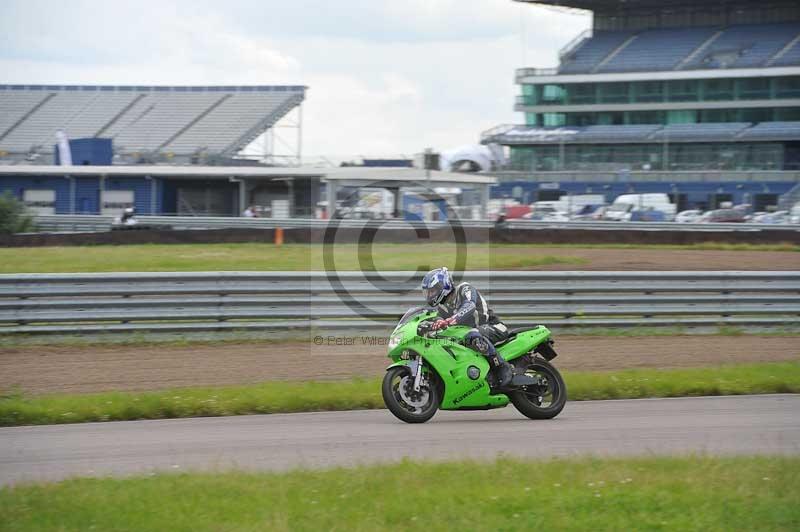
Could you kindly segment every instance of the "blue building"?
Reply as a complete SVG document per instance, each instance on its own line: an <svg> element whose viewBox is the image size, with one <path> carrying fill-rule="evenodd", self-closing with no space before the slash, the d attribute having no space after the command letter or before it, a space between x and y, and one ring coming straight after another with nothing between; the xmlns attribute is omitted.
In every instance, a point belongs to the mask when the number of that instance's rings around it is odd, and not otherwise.
<svg viewBox="0 0 800 532"><path fill-rule="evenodd" d="M139 214L238 216L247 206L257 204L267 209L265 216L286 217L290 216L311 217L320 198L321 178L325 175L316 170L305 170L293 168L190 166L143 165L123 166L73 166L16 165L0 167L0 194L7 191L23 201L35 212L42 214L117 214L126 207L134 207Z"/></svg>
<svg viewBox="0 0 800 532"><path fill-rule="evenodd" d="M491 186L497 182L493 177L422 170L413 168L349 167L322 169L318 168L229 166L114 165L110 166L0 165L0 193L9 192L26 203L30 209L39 214L96 214L115 215L127 207L134 207L139 214L198 216L239 216L247 206L258 206L260 216L277 218L300 217L318 217L322 190L332 205L338 202L340 190L346 198L353 191L367 187L388 189L394 193L395 211L399 213L405 208L402 199L409 192L409 207L416 201L432 203L434 219L446 219L448 205L438 196L431 198L419 193L420 183L426 183L432 188L456 189L472 192L473 204L459 207L471 211L476 208L485 215ZM419 212L426 211L420 205Z"/></svg>

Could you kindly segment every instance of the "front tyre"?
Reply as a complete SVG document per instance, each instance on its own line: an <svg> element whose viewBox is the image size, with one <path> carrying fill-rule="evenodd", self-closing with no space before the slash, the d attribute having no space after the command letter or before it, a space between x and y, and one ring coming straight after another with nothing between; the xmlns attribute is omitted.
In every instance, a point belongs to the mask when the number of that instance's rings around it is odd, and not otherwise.
<svg viewBox="0 0 800 532"><path fill-rule="evenodd" d="M418 392L413 391L414 378L407 367L402 366L390 368L385 375L382 384L382 394L385 405L397 418L407 423L423 423L432 418L438 409L439 401L439 395L437 387L433 385L430 379L425 379Z"/></svg>
<svg viewBox="0 0 800 532"><path fill-rule="evenodd" d="M567 398L566 386L562 377L556 368L542 358L537 357L532 359L522 368L517 368L538 381L539 385L530 385L509 394L510 400L520 413L531 419L550 419L556 417L564 408Z"/></svg>

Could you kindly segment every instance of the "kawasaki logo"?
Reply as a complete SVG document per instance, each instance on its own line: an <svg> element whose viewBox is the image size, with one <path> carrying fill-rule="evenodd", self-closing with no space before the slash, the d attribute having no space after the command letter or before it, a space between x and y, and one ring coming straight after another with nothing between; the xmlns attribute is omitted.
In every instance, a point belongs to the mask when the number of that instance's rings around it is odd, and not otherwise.
<svg viewBox="0 0 800 532"><path fill-rule="evenodd" d="M484 382L479 382L476 386L454 399L453 404L457 404L461 402L465 399L484 386Z"/></svg>

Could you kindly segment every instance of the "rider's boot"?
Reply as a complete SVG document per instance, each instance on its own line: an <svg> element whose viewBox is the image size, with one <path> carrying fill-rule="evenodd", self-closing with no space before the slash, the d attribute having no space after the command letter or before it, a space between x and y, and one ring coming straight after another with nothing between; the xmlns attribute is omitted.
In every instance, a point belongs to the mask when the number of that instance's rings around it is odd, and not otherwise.
<svg viewBox="0 0 800 532"><path fill-rule="evenodd" d="M485 356L489 363L491 369L497 378L499 387L502 388L511 383L513 376L513 366L505 361L496 351L495 347L489 339L479 333L476 328L469 332L465 338L470 346Z"/></svg>
<svg viewBox="0 0 800 532"><path fill-rule="evenodd" d="M494 353L487 356L490 364L498 380L498 387L503 388L509 385L513 378L514 374L512 365L504 360L500 355Z"/></svg>

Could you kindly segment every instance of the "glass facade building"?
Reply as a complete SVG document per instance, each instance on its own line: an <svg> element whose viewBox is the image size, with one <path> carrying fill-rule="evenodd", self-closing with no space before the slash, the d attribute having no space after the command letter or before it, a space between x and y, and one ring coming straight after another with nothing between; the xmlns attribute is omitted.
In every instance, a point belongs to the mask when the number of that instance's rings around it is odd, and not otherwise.
<svg viewBox="0 0 800 532"><path fill-rule="evenodd" d="M522 95L517 98L517 109L525 112L525 124L532 126L553 127L566 126L645 124L665 124L731 122L800 121L800 106L791 100L800 100L800 76L782 76L778 77L725 78L618 82L522 84ZM679 109L654 109L654 104L667 107L671 104L681 104ZM602 110L609 104L614 104L615 110ZM559 107L571 109L560 112Z"/></svg>
<svg viewBox="0 0 800 532"><path fill-rule="evenodd" d="M540 83L534 75L520 79L521 95L517 97L515 109L523 113L530 141L517 139L506 143L509 147L508 170L531 171L650 170L670 171L721 170L800 170L800 67L797 75L768 75L769 69L760 69L750 76L728 77L715 73L704 78L695 72L693 79L647 79L623 80L621 75L584 75L580 82L569 81L575 76L550 76ZM725 138L705 138L687 134L686 126L730 124L731 130ZM783 124L782 138L740 136L736 131L767 123ZM548 137L548 132L574 129L577 133L603 127L608 140L594 133L591 142L580 142L581 137ZM636 137L624 133L624 127L653 125L653 132ZM654 72L652 78L664 78L674 74ZM585 81L595 77L598 81Z"/></svg>
<svg viewBox="0 0 800 532"><path fill-rule="evenodd" d="M610 171L622 169L643 170L682 170L686 171L707 170L800 170L800 164L785 164L785 146L781 143L770 142L752 143L661 143L624 144L585 144L512 146L508 170L529 171L556 171L605 170Z"/></svg>
<svg viewBox="0 0 800 532"><path fill-rule="evenodd" d="M583 105L617 103L642 103L771 100L777 99L800 98L800 76L782 76L778 77L756 77L670 80L615 82L577 83L548 83L539 85L530 83L522 83L523 104L528 105Z"/></svg>
<svg viewBox="0 0 800 532"><path fill-rule="evenodd" d="M555 199L566 194L602 194L609 203L620 194L666 192L679 209L712 209L731 202L749 204L757 211L776 206L781 195L800 188L800 4L795 0L770 0L766 2L723 0L689 3L679 0L612 2L585 0L522 0L532 3L593 11L593 27L576 36L559 51L559 64L553 68L525 67L515 71L519 91L513 107L521 116L516 124L500 124L482 133L481 143L502 148L507 158L496 169L501 182L492 195L526 203Z"/></svg>
<svg viewBox="0 0 800 532"><path fill-rule="evenodd" d="M800 121L800 106L796 107L748 108L692 109L646 111L600 111L525 113L526 125L547 127L609 125L680 124L732 122Z"/></svg>

